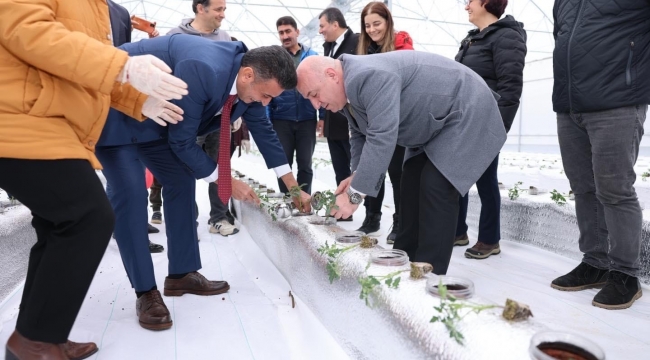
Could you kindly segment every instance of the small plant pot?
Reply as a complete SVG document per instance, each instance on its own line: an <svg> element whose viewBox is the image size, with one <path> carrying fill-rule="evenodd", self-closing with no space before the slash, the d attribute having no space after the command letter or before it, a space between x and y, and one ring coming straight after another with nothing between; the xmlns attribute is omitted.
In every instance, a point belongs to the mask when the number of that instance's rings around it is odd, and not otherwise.
<svg viewBox="0 0 650 360"><path fill-rule="evenodd" d="M581 336L569 333L552 331L544 331L535 334L531 339L529 351L532 360L605 360L605 353L597 344Z"/></svg>
<svg viewBox="0 0 650 360"><path fill-rule="evenodd" d="M468 299L474 296L474 285L472 281L466 278L446 276L431 276L427 281L426 287L430 294L437 297L440 297L439 292L439 287L440 283L446 286L448 294L458 299Z"/></svg>
<svg viewBox="0 0 650 360"><path fill-rule="evenodd" d="M349 244L357 243L361 241L361 238L364 234L365 233L353 231L355 232L348 232L340 233L335 236L336 241L340 243L344 243Z"/></svg>
<svg viewBox="0 0 650 360"><path fill-rule="evenodd" d="M259 188L262 189L267 189L267 186L264 184L259 184Z"/></svg>
<svg viewBox="0 0 650 360"><path fill-rule="evenodd" d="M499 182L498 185L499 190L506 190L506 186L501 182Z"/></svg>
<svg viewBox="0 0 650 360"><path fill-rule="evenodd" d="M569 200L575 200L575 195L572 190L570 191L569 192Z"/></svg>
<svg viewBox="0 0 650 360"><path fill-rule="evenodd" d="M310 212L302 212L298 209L296 209L292 207L292 216L297 217L306 216L310 216L315 214L313 211L313 210Z"/></svg>
<svg viewBox="0 0 650 360"><path fill-rule="evenodd" d="M378 265L389 266L403 266L409 262L408 256L406 252L402 250L392 249L384 249L373 252L371 256L371 262Z"/></svg>
<svg viewBox="0 0 650 360"><path fill-rule="evenodd" d="M291 217L292 213L291 209L286 205L288 204L280 203L275 205L273 210L278 219L286 219L290 217Z"/></svg>
<svg viewBox="0 0 650 360"><path fill-rule="evenodd" d="M332 217L327 217L327 218L319 216L316 216L309 219L309 223L313 225L336 225L337 221L336 218Z"/></svg>
<svg viewBox="0 0 650 360"><path fill-rule="evenodd" d="M533 186L530 186L528 191L529 195L538 195L539 193L539 189Z"/></svg>

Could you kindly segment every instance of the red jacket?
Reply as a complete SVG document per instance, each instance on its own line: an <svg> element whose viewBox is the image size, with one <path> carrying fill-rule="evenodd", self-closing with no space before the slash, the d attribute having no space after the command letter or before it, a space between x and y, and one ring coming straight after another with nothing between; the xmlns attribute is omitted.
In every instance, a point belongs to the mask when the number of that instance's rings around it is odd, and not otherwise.
<svg viewBox="0 0 650 360"><path fill-rule="evenodd" d="M395 38L395 50L413 50L413 43L412 39L408 33L404 31L400 31L396 33Z"/></svg>

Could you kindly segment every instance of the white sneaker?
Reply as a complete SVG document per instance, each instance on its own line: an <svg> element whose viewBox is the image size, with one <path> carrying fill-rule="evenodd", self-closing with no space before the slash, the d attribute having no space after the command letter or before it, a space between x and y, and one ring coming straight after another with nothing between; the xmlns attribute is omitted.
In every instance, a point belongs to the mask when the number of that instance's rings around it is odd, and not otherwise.
<svg viewBox="0 0 650 360"><path fill-rule="evenodd" d="M211 224L209 231L210 233L217 234L221 234L222 236L226 236L238 233L239 229L229 223L227 219L223 219L215 223Z"/></svg>

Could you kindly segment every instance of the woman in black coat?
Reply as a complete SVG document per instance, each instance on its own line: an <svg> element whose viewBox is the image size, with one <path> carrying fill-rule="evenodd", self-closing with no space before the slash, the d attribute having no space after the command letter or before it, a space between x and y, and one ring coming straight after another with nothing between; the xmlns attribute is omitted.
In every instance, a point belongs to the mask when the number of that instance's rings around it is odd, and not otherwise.
<svg viewBox="0 0 650 360"><path fill-rule="evenodd" d="M523 73L526 51L526 35L522 24L509 15L499 20L507 5L507 0L469 0L465 8L468 13L470 22L476 26L462 42L455 60L469 67L483 78L491 89L500 95L498 104L507 133L510 129L519 106L523 83ZM500 238L500 213L501 199L497 179L498 155L476 183L482 206L479 223L478 242L464 253L467 258L483 259L500 252L499 242ZM459 217L454 245L468 245L466 218L468 203L468 194L460 199Z"/></svg>

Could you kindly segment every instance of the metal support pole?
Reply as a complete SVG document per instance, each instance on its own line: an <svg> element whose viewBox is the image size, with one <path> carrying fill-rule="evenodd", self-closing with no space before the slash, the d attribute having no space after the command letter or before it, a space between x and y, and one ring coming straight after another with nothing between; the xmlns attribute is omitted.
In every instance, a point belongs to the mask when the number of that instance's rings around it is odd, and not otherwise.
<svg viewBox="0 0 650 360"><path fill-rule="evenodd" d="M387 6L390 11L392 11L392 0L384 0L384 4Z"/></svg>

